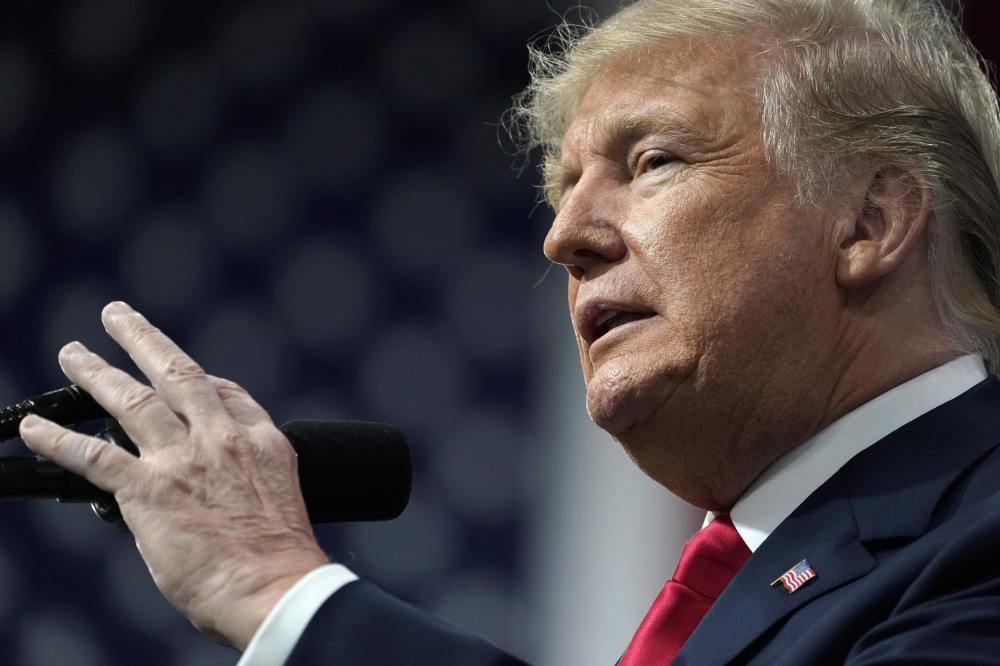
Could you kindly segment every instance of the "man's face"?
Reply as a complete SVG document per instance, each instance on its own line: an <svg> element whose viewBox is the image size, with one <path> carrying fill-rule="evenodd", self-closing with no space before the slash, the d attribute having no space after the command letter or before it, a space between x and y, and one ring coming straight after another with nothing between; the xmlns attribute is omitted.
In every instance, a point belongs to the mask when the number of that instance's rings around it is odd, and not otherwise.
<svg viewBox="0 0 1000 666"><path fill-rule="evenodd" d="M591 84L564 139L561 166L554 170L561 194L557 215L545 243L545 254L569 271L569 303L587 386L587 409L596 423L616 437L645 472L687 500L711 507L733 500L773 459L814 431L819 416L810 408L832 353L831 333L837 330L836 245L833 241L834 218L848 213L835 206L803 208L795 204L792 183L766 161L755 105L746 88L753 75L740 59L665 48L656 56L620 63Z"/></svg>

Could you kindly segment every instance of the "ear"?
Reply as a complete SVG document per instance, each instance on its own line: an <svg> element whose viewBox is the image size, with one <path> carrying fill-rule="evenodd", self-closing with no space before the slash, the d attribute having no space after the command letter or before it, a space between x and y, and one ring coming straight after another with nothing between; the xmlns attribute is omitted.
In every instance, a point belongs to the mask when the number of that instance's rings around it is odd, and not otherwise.
<svg viewBox="0 0 1000 666"><path fill-rule="evenodd" d="M887 275L904 261L921 243L931 210L931 195L927 183L919 174L896 167L886 167L875 173L868 187L863 206L855 214L854 224L846 230L838 253L837 282L847 289L859 289Z"/></svg>

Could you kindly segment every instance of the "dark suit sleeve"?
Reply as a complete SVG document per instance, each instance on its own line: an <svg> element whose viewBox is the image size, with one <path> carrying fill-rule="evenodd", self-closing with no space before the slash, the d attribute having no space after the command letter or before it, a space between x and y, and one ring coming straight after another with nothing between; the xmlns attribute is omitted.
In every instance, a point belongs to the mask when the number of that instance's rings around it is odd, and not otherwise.
<svg viewBox="0 0 1000 666"><path fill-rule="evenodd" d="M475 637L391 596L370 582L359 580L340 589L325 602L313 617L286 663L290 666L420 666L432 664L463 666L526 666L524 662Z"/></svg>
<svg viewBox="0 0 1000 666"><path fill-rule="evenodd" d="M891 616L868 632L856 643L846 662L852 666L931 664L1000 664L1000 511L984 511L972 527L958 535L931 561L904 595Z"/></svg>

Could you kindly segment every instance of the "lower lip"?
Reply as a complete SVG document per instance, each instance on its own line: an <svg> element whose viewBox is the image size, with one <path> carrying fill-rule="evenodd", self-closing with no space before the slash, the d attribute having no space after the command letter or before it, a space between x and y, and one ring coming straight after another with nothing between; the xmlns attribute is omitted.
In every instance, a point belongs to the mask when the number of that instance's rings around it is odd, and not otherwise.
<svg viewBox="0 0 1000 666"><path fill-rule="evenodd" d="M596 340L590 345L589 352L592 357L596 351L599 352L603 347L616 341L623 335L627 336L633 333L636 328L644 325L656 319L658 315L651 315L641 319L634 320L613 329Z"/></svg>

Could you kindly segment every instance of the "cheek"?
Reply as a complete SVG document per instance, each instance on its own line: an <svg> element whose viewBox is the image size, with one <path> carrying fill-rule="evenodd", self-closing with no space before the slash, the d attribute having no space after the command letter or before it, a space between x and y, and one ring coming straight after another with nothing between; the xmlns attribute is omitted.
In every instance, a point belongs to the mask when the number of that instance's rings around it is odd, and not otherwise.
<svg viewBox="0 0 1000 666"><path fill-rule="evenodd" d="M654 287L657 309L667 322L661 353L671 361L671 370L689 367L695 358L719 372L737 366L753 367L763 349L772 350L776 341L824 316L817 308L824 295L825 273L830 269L819 218L797 216L763 196L749 206L746 199L715 204L706 199L687 200L687 206L661 206L662 217L646 216L646 223L633 225L636 254L646 280ZM622 390L617 377L601 368L597 378L602 380L594 391L606 395Z"/></svg>
<svg viewBox="0 0 1000 666"><path fill-rule="evenodd" d="M579 351L582 370L585 380L589 381L593 375L593 367L586 350L586 346L584 341L576 327L574 315L579 288L579 282L571 276L568 276L568 306L570 322L574 332Z"/></svg>
<svg viewBox="0 0 1000 666"><path fill-rule="evenodd" d="M652 289L650 295L659 306L657 311L676 324L694 324L706 310L712 310L742 273L742 264L748 260L747 244L740 234L739 213L722 206L713 205L702 197L688 196L683 199L666 202L642 212L630 228L635 257L645 281ZM686 327L680 326L679 331L683 333Z"/></svg>
<svg viewBox="0 0 1000 666"><path fill-rule="evenodd" d="M775 347L799 339L797 332L821 324L824 317L823 306L829 299L828 281L829 259L824 255L821 235L806 227L821 222L814 219L796 219L775 217L745 218L746 230L732 231L731 239L705 243L701 261L689 265L689 279L674 304L678 320L691 322L691 328L698 330L705 344L731 362L753 365L761 354L775 353Z"/></svg>

